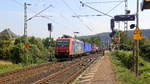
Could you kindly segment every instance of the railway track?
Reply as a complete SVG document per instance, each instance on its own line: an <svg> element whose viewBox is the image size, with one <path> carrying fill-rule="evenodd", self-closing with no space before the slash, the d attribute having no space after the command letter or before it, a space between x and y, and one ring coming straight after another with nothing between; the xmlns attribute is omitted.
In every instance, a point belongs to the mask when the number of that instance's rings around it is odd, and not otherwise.
<svg viewBox="0 0 150 84"><path fill-rule="evenodd" d="M15 83L19 84L19 81L20 83L22 79L25 79L37 74L37 72L42 73L42 71L43 71L47 70L51 68L50 66L54 66L57 64L55 63L47 63L45 64L38 65L27 67L22 69L18 69L13 71L2 73L0 75L0 84L11 84Z"/></svg>
<svg viewBox="0 0 150 84"><path fill-rule="evenodd" d="M90 57L85 57L80 60L80 61L76 63L61 70L46 77L45 78L38 81L33 84L68 84L74 80L82 71L83 73L83 69L84 70L93 62L94 62L97 57L98 56L88 56Z"/></svg>
<svg viewBox="0 0 150 84"><path fill-rule="evenodd" d="M32 83L37 84L43 84L47 83L54 84L62 84L62 83L64 84L70 82L72 78L73 80L74 78L74 77L84 70L88 65L89 63L90 65L90 62L94 61L95 58L92 58L95 56L87 56L79 58L78 58L71 61L59 62L53 62L37 65L32 66L21 69L18 69L13 71L2 73L0 75L0 84L34 84ZM66 77L70 77L71 79L66 79L68 78ZM59 82L60 81L62 82Z"/></svg>

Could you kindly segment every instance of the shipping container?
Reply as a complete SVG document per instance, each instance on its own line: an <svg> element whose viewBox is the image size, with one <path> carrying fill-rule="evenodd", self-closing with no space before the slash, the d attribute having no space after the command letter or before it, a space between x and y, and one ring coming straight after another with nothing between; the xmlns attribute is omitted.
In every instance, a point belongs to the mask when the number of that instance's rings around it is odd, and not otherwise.
<svg viewBox="0 0 150 84"><path fill-rule="evenodd" d="M79 55L83 54L84 50L84 45L83 47L84 43L83 42L78 40L74 40L72 43L72 55Z"/></svg>
<svg viewBox="0 0 150 84"><path fill-rule="evenodd" d="M92 51L92 44L90 43L85 42L84 45L84 52L87 53Z"/></svg>

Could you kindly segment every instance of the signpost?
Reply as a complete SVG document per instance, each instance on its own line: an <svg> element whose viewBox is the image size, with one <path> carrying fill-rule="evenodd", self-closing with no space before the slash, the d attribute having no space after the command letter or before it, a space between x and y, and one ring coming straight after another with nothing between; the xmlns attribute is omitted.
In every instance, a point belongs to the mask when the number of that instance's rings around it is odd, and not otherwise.
<svg viewBox="0 0 150 84"><path fill-rule="evenodd" d="M136 27L136 28L133 33L133 38L135 41L134 46L133 59L134 57L133 69L136 73L136 76L138 76L138 63L139 49L139 40L143 39L142 38L142 33L140 29L138 28L140 27ZM136 44L136 45L135 46L135 44Z"/></svg>
<svg viewBox="0 0 150 84"><path fill-rule="evenodd" d="M135 15L116 15L115 17L114 15L114 20L117 21L134 21L135 19Z"/></svg>

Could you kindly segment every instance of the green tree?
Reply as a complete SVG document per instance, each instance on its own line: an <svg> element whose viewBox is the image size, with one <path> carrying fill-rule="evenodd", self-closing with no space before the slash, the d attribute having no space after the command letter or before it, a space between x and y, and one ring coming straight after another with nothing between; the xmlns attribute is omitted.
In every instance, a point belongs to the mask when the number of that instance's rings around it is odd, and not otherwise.
<svg viewBox="0 0 150 84"><path fill-rule="evenodd" d="M9 60L10 58L11 52L10 51L13 44L13 41L15 40L11 39L6 39L8 40L4 39L0 39L0 59L3 60Z"/></svg>
<svg viewBox="0 0 150 84"><path fill-rule="evenodd" d="M28 37L28 39L29 43L37 46L40 50L44 50L44 46L41 39L39 38L32 37Z"/></svg>
<svg viewBox="0 0 150 84"><path fill-rule="evenodd" d="M125 33L127 32L119 31L116 30L116 32L113 36L112 38L120 38L120 42L118 43L114 40L112 40L112 43L117 44L119 49L124 50L131 50L133 47L133 42L131 38Z"/></svg>
<svg viewBox="0 0 150 84"><path fill-rule="evenodd" d="M99 47L101 44L100 45L101 41L100 37L90 37L88 38L81 38L80 40L84 42L87 42L98 45Z"/></svg>
<svg viewBox="0 0 150 84"><path fill-rule="evenodd" d="M27 65L25 64L29 65L27 64L38 63L40 59L41 63L43 60L43 62L48 60L49 55L48 54L48 50L49 49L45 48L45 46L43 42L44 41L39 38L32 37L28 37L20 36L22 37L18 37L15 39L0 39L0 59L5 60L10 60L14 63L21 63ZM27 47L23 47L27 44L29 45L28 49Z"/></svg>
<svg viewBox="0 0 150 84"><path fill-rule="evenodd" d="M45 47L44 49L44 45L41 39L40 38L30 37L20 37L16 38L16 39L14 43L14 47L12 49L12 56L11 58L14 63L19 63L28 64L37 63L39 59L40 60L47 60L48 56L48 51ZM27 44L29 45L29 48L24 48L24 45Z"/></svg>
<svg viewBox="0 0 150 84"><path fill-rule="evenodd" d="M56 44L54 39L53 38L49 38L49 37L45 39L43 39L43 43L45 48L54 47L55 47L55 43Z"/></svg>
<svg viewBox="0 0 150 84"><path fill-rule="evenodd" d="M129 50L131 50L133 47L133 40L124 32L120 32L120 49Z"/></svg>
<svg viewBox="0 0 150 84"><path fill-rule="evenodd" d="M20 36L22 37L17 37L15 40L14 45L20 44L23 43L29 43L28 38L24 36Z"/></svg>

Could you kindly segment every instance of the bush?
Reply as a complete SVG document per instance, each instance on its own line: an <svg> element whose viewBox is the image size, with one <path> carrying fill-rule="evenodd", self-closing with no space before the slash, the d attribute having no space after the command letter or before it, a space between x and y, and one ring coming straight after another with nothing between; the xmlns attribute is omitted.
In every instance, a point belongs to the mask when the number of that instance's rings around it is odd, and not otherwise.
<svg viewBox="0 0 150 84"><path fill-rule="evenodd" d="M132 68L132 53L130 52L120 50L119 52L119 50L114 52L113 53L112 55L117 57L118 61L119 59L123 65L129 69Z"/></svg>
<svg viewBox="0 0 150 84"><path fill-rule="evenodd" d="M15 44L13 47L11 52L12 54L11 58L12 62L16 63L19 64L17 63L28 64L37 63L38 61L39 60L44 60L42 61L47 60L49 59L47 59L48 57L48 51L46 48L45 49L41 39L33 37L25 37L27 38L23 37L20 37L16 39L14 44ZM26 42L29 46L29 48L23 48L23 47Z"/></svg>
<svg viewBox="0 0 150 84"><path fill-rule="evenodd" d="M123 66L122 67L122 63L121 60L115 58L118 58L114 56L112 58L112 62L114 65L113 64L115 75L116 73L117 84L148 84L150 83L145 83L145 80L138 80L134 74L134 73L130 71L130 70Z"/></svg>
<svg viewBox="0 0 150 84"><path fill-rule="evenodd" d="M144 39L140 41L140 55L146 59L146 60L150 61L150 39L146 38L142 38Z"/></svg>
<svg viewBox="0 0 150 84"><path fill-rule="evenodd" d="M13 43L13 39L5 40L0 39L0 59L3 60L9 60L11 55L11 51L10 53L11 49Z"/></svg>
<svg viewBox="0 0 150 84"><path fill-rule="evenodd" d="M114 65L116 75L117 75L116 77L118 81L118 83L116 84L149 84L150 80L150 63L142 59L143 58L139 56L139 70L140 74L137 78L133 72L130 71L132 70L130 70L132 66L130 65L132 65L131 62L133 62L129 60L131 60L132 53L131 52L123 51L116 51L112 53L112 61Z"/></svg>
<svg viewBox="0 0 150 84"><path fill-rule="evenodd" d="M12 62L17 64L23 62L23 58L24 56L22 55L25 55L25 51L22 46L22 44L18 44L14 46L13 47L11 51L12 54L11 59Z"/></svg>
<svg viewBox="0 0 150 84"><path fill-rule="evenodd" d="M50 47L55 47L56 42L55 41L53 38L45 38L47 39L43 39L43 41L44 47L48 49Z"/></svg>
<svg viewBox="0 0 150 84"><path fill-rule="evenodd" d="M7 60L13 61L12 62L17 64L21 63L27 65L25 64L29 65L27 64L38 63L36 62L40 63L48 60L48 49L44 47L43 41L39 38L31 37L26 37L22 36L12 40L0 40L0 59ZM24 45L27 44L29 45L29 48L24 48Z"/></svg>
<svg viewBox="0 0 150 84"><path fill-rule="evenodd" d="M9 60L11 55L11 51L10 53L11 48L0 48L0 59L3 60Z"/></svg>

